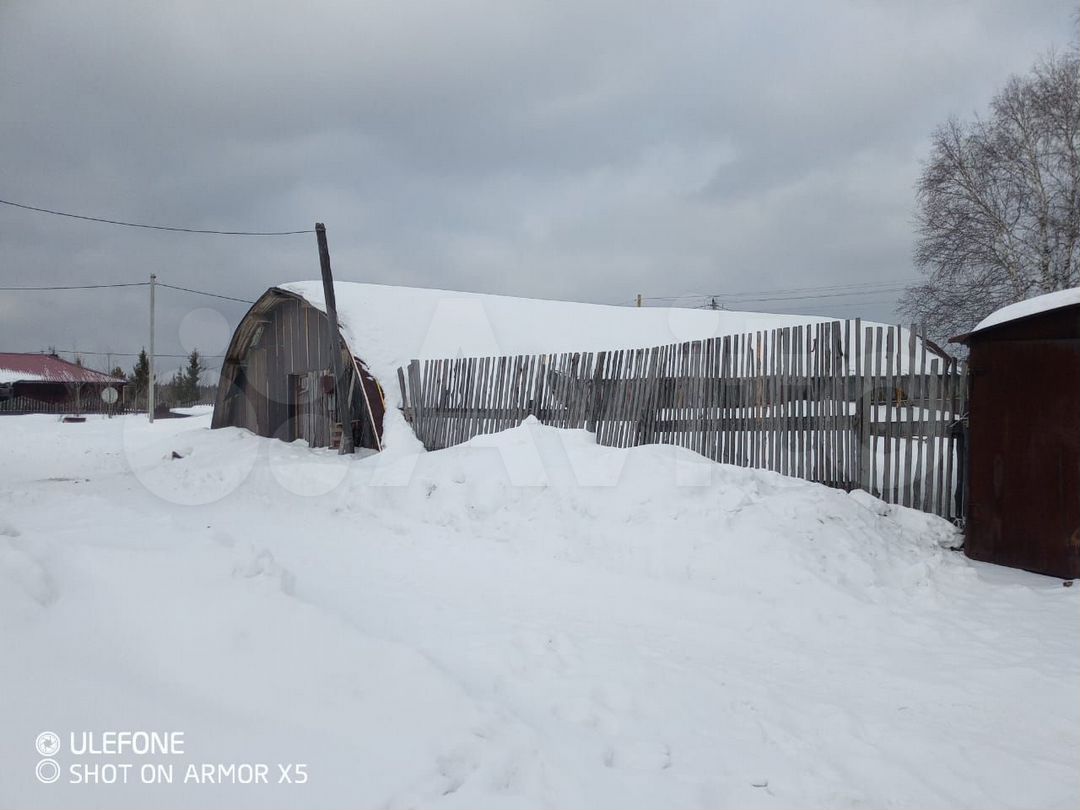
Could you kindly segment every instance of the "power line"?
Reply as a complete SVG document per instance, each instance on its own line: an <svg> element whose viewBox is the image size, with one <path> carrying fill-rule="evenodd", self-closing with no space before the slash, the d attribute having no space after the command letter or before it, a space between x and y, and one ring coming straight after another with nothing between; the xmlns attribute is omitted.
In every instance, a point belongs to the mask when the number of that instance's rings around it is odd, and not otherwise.
<svg viewBox="0 0 1080 810"><path fill-rule="evenodd" d="M150 282L133 282L131 283L99 284L89 285L64 285L42 286L10 286L0 287L0 291L41 291L64 290L75 290L108 288L131 287L148 286Z"/></svg>
<svg viewBox="0 0 1080 810"><path fill-rule="evenodd" d="M283 236L315 233L313 229L285 231L242 231L199 229L175 226L156 225L124 221L59 211L1 199L0 204L31 211L69 218L128 227L166 231L200 234L248 236Z"/></svg>
<svg viewBox="0 0 1080 810"><path fill-rule="evenodd" d="M13 286L0 287L0 291L43 291L78 290L149 286L149 282L132 282L127 283L80 285ZM215 298L249 304L255 303L250 300L201 290L157 282L157 286Z"/></svg>
<svg viewBox="0 0 1080 810"><path fill-rule="evenodd" d="M255 302L250 300L218 294L200 290L167 284L162 282L158 282L157 286L206 296L243 303L252 304Z"/></svg>
<svg viewBox="0 0 1080 810"><path fill-rule="evenodd" d="M780 288L743 292L711 293L692 293L670 296L645 296L643 300L658 301L674 301L715 297L719 299L770 300L770 298L751 298L751 296L765 296L770 297L783 295L821 292L822 293L844 291L846 295L861 291L887 292L896 289L904 289L906 282L882 281L880 282L865 282L799 287Z"/></svg>

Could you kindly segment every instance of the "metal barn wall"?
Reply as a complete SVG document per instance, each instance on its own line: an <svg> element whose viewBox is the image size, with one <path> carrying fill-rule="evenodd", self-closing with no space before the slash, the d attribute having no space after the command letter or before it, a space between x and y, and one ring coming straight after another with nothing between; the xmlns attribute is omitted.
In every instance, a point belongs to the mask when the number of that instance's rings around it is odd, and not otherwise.
<svg viewBox="0 0 1080 810"><path fill-rule="evenodd" d="M296 296L271 290L255 304L238 327L224 363L213 423L213 427L232 426L244 427L259 435L291 441L297 436L291 410L294 394L290 389L294 376L316 371L332 373L330 328L326 315ZM339 340L343 356L344 378L337 381L337 391L345 395L351 390L356 412L368 419L361 386L356 379L352 358ZM330 446L330 424L320 419L315 446ZM320 390L319 397L329 396Z"/></svg>
<svg viewBox="0 0 1080 810"><path fill-rule="evenodd" d="M971 385L969 408L970 440L970 492L965 550L971 558L1064 578L1080 577L1080 307L1056 310L969 336Z"/></svg>

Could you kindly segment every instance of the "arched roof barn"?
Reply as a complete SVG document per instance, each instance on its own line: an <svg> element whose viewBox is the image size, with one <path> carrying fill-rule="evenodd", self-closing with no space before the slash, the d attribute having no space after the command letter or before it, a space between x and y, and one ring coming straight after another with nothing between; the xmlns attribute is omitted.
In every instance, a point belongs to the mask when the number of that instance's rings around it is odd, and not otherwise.
<svg viewBox="0 0 1080 810"><path fill-rule="evenodd" d="M305 281L272 287L254 304L236 329L223 365L213 427L240 426L264 436L293 440L304 437L314 446L334 446L337 411L336 391L350 397L355 446L378 449L388 444L413 442L416 438L402 416L397 371L414 359L506 356L650 347L834 320L821 316L659 307L640 308L339 281L334 284L344 373L342 379L331 385L331 343L322 281Z"/></svg>
<svg viewBox="0 0 1080 810"><path fill-rule="evenodd" d="M344 405L348 401L355 447L381 450L382 421L385 408L380 386L340 335L332 339L328 317L298 294L275 286L262 295L245 315L234 333L223 362L212 427L244 427L259 435L291 441L304 438L311 446L334 447L340 443L337 425L343 424ZM342 353L342 378L334 380L332 350Z"/></svg>

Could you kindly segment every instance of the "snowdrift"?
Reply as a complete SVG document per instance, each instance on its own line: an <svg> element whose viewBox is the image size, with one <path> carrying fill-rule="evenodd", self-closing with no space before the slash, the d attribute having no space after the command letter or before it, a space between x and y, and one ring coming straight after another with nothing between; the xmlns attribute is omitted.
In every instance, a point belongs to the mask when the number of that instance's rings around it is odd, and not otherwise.
<svg viewBox="0 0 1080 810"><path fill-rule="evenodd" d="M0 419L7 462L0 471L0 667L0 805L26 807L575 807L1074 806L1080 793L1079 593L1053 580L972 563L956 552L953 527L931 516L766 472L717 465L676 447L605 448L586 433L531 424L437 453L388 452L360 460L265 439L235 429L207 430L208 416L149 424L137 417L64 425L44 416ZM34 737L45 728L61 733L115 729L185 731L184 763L304 763L306 784L39 784ZM65 769L80 759L60 754Z"/></svg>

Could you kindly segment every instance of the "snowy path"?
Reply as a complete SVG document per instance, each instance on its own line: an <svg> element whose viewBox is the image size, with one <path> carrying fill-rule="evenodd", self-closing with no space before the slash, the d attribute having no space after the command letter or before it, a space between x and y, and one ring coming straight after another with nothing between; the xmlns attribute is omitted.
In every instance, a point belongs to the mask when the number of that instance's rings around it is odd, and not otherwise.
<svg viewBox="0 0 1080 810"><path fill-rule="evenodd" d="M949 526L928 516L770 474L700 463L688 452L655 446L627 451L589 446L586 435L525 426L480 447L359 461L206 427L206 416L147 425L136 418L64 426L39 417L0 418L0 718L0 806L773 807L1073 807L1080 797L1080 593L1051 579L974 563L946 548L954 539ZM37 783L33 737L44 730L181 729L189 751L178 760L306 762L311 779L306 785L82 785ZM542 458L547 486L512 486L502 459L515 464ZM407 486L372 486L398 473ZM616 486L578 486L580 477Z"/></svg>

